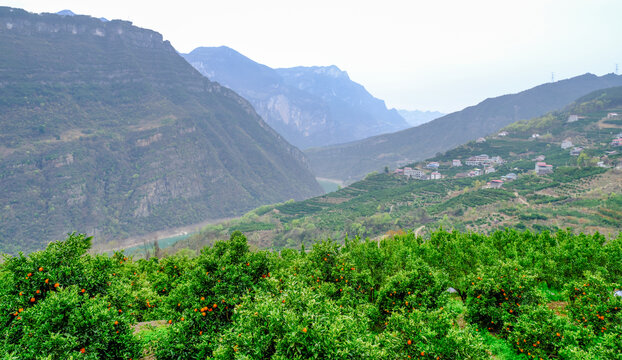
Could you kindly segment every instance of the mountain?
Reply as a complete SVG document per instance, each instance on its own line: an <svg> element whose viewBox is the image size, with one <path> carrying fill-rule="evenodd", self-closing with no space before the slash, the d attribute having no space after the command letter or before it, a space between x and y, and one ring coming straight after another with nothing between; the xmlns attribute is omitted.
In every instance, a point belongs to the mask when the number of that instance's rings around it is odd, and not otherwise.
<svg viewBox="0 0 622 360"><path fill-rule="evenodd" d="M418 126L428 122L446 115L446 114L436 111L431 111L409 110L405 110L397 109L398 113L407 121L410 126Z"/></svg>
<svg viewBox="0 0 622 360"><path fill-rule="evenodd" d="M301 201L264 206L254 210L247 216L204 228L201 232L175 245L174 250L186 247L198 249L237 230L243 231L250 241L260 247L276 248L310 246L315 240L325 238L338 239L358 237L376 239L413 230L416 234L426 236L440 227L465 232L489 233L506 228L541 232L563 230L570 227L577 233L598 233L609 238L619 236L622 217L622 146L613 140L622 137L622 86L595 91L577 100L565 109L527 120L515 122L504 128L504 133L487 137L483 142L471 141L427 160L407 165L427 174L426 180L410 178L398 172L372 174L334 192ZM537 175L534 170L539 161L551 166L550 173ZM488 155L488 165L467 163L470 157ZM488 167L488 171L476 176L474 169ZM572 155L574 147L582 147L581 155ZM432 180L430 175L437 171L442 178ZM531 137L535 133L540 133L541 137ZM454 164L454 160L461 160L461 164Z"/></svg>
<svg viewBox="0 0 622 360"><path fill-rule="evenodd" d="M586 74L569 79L541 85L518 93L487 99L478 104L450 114L420 126L393 133L376 136L359 141L319 148L309 149L305 151L311 163L312 171L319 177L338 179L350 182L363 178L369 172L382 170L384 166L394 167L426 158L482 136L490 134L515 121L536 117L553 110L562 108L574 100L595 90L622 85L622 76L610 74L599 77L592 74Z"/></svg>
<svg viewBox="0 0 622 360"><path fill-rule="evenodd" d="M77 15L70 10L66 9L58 12L56 14L63 16L74 16ZM99 20L104 22L109 21L105 18L101 17Z"/></svg>
<svg viewBox="0 0 622 360"><path fill-rule="evenodd" d="M61 16L54 14L31 14L19 9L1 7L0 13L0 183L0 252L30 251L41 248L50 240L64 237L67 232L77 230L94 234L99 243L113 239L218 218L233 216L263 204L290 199L303 199L323 192L309 170L303 153L288 143L262 120L247 101L229 89L210 81L190 66L159 33L133 26L130 22L116 20L105 22L86 16Z"/></svg>
<svg viewBox="0 0 622 360"><path fill-rule="evenodd" d="M256 62L230 48L224 47L200 47L187 54L182 54L187 61L208 78L230 88L249 100L265 121L291 143L301 148L346 142L384 133L397 131L408 127L408 123L394 110L388 110L384 102L374 97L365 90L363 86L352 81L346 73L335 66L321 67L299 67L288 69L274 69Z"/></svg>

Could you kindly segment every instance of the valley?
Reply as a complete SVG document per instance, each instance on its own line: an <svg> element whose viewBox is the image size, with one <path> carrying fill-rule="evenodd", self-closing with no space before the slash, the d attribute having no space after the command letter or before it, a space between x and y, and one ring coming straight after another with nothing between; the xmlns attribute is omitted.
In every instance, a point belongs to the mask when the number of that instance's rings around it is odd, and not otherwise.
<svg viewBox="0 0 622 360"><path fill-rule="evenodd" d="M507 227L524 230L556 232L571 227L575 232L600 233L612 238L618 235L622 221L622 149L613 145L613 140L620 136L618 129L602 126L602 120L609 113L622 112L622 93L618 87L590 93L560 111L508 125L497 134L471 142L423 161L385 172L367 174L365 179L328 194L299 202L290 202L260 207L235 220L205 227L201 232L177 244L175 248L200 249L236 230L244 231L250 243L262 248L278 249L310 246L319 238L342 239L346 236L381 238L418 229L418 235L426 237L439 228L464 232L490 233ZM553 168L552 174L537 175L534 169L539 162L545 162ZM405 176L406 169L413 168L423 174L426 180L419 180L413 176ZM475 156L485 159L471 166L465 164ZM574 114L581 115L578 121L569 123L567 119ZM582 155L570 155L571 151L580 146ZM507 179L497 188L491 184L503 178ZM442 180L429 179L431 173L438 173ZM453 160L459 160L461 166L452 166ZM473 174L475 168L482 174ZM516 174L508 180L507 174ZM542 136L532 138L536 132Z"/></svg>
<svg viewBox="0 0 622 360"><path fill-rule="evenodd" d="M602 71L621 54L611 36L619 27L614 4L556 3L477 4L420 2L278 4L245 1L171 4L132 2L121 7L113 2L71 4L77 12L98 12L98 18L67 11L36 13L0 5L0 360L212 360L401 359L444 360L622 359L622 75ZM158 28L158 32L113 17L119 14ZM273 67L258 62L227 46L200 47L196 44L228 44ZM70 3L32 0L34 9ZM444 112L399 109L438 109Z"/></svg>

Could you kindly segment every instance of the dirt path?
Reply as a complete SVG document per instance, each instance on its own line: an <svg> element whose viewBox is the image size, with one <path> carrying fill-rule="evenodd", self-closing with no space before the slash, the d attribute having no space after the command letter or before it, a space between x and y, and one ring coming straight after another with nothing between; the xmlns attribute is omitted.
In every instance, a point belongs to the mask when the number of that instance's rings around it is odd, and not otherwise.
<svg viewBox="0 0 622 360"><path fill-rule="evenodd" d="M530 206L530 204L522 197L517 193L519 192L514 192L514 194L518 200L520 202L527 206Z"/></svg>
<svg viewBox="0 0 622 360"><path fill-rule="evenodd" d="M423 225L419 227L415 230L414 235L416 236L420 236L420 232L425 228L425 225Z"/></svg>
<svg viewBox="0 0 622 360"><path fill-rule="evenodd" d="M146 328L153 328L157 327L164 326L167 324L166 320L154 320L156 321L139 322L132 326L134 334Z"/></svg>

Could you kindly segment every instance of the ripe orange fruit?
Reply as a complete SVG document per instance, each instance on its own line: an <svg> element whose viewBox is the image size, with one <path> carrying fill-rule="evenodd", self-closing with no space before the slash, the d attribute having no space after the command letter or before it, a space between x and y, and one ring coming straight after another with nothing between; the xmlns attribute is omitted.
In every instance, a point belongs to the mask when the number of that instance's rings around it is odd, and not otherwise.
<svg viewBox="0 0 622 360"><path fill-rule="evenodd" d="M40 272L43 271L43 267L39 267L39 269L38 269Z"/></svg>
<svg viewBox="0 0 622 360"><path fill-rule="evenodd" d="M84 353L83 354L86 352L84 347L80 349L80 353Z"/></svg>
<svg viewBox="0 0 622 360"><path fill-rule="evenodd" d="M302 329L303 333L306 333L307 332L307 328L306 327Z"/></svg>
<svg viewBox="0 0 622 360"><path fill-rule="evenodd" d="M81 293L85 293L85 289L83 289L82 288Z"/></svg>
<svg viewBox="0 0 622 360"><path fill-rule="evenodd" d="M118 321L116 321L115 320L114 325L118 325Z"/></svg>
<svg viewBox="0 0 622 360"><path fill-rule="evenodd" d="M407 342L407 345L411 345L412 343L413 342L409 339Z"/></svg>
<svg viewBox="0 0 622 360"><path fill-rule="evenodd" d="M168 323L171 324L172 324L172 320L169 320Z"/></svg>
<svg viewBox="0 0 622 360"><path fill-rule="evenodd" d="M55 288L59 287L59 283L55 283L54 286Z"/></svg>
<svg viewBox="0 0 622 360"><path fill-rule="evenodd" d="M33 303L37 300L33 297L31 297L30 302Z"/></svg>

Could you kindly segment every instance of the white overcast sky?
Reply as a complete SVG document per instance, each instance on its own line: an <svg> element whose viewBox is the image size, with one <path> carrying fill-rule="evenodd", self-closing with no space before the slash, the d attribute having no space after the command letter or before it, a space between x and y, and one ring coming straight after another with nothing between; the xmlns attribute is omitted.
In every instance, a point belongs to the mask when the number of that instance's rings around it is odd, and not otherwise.
<svg viewBox="0 0 622 360"><path fill-rule="evenodd" d="M283 0L205 0L201 1L75 0L4 1L2 5L22 8L32 12L53 12L69 9L78 14L132 21L135 25L160 32L179 52L188 52L197 47L226 45L258 62L274 67L337 65L375 96L384 100L389 107L452 112L477 103L487 98L520 91L551 80L551 72L559 80L590 72L599 75L614 72L616 62L622 67L622 0L522 0L518 1L440 0L315 0L311 1Z"/></svg>

